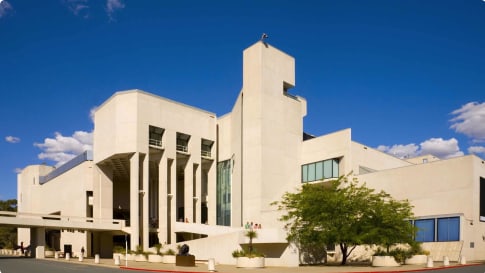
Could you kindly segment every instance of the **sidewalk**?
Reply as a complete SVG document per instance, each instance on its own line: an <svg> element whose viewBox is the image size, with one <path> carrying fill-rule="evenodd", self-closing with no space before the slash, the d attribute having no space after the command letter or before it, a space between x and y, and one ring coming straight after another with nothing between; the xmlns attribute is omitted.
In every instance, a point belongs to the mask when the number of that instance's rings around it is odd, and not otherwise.
<svg viewBox="0 0 485 273"><path fill-rule="evenodd" d="M434 266L431 268L426 267L426 265L404 265L397 267L375 267L363 265L347 265L343 266L331 265L311 266L289 267L267 267L260 269L254 269L238 268L234 265L229 265L215 264L215 272L230 273L291 273L295 272L302 273L344 273L348 272L355 273L361 272L365 273L380 272L386 273L401 272L411 272L436 270L448 268L471 266L484 264L477 261L468 263L465 265L450 262L450 265L445 267L442 262L434 262ZM196 267L183 267L170 264L142 262L130 261L126 265L123 259L120 266L116 266L113 259L100 259L99 264L94 263L94 259L90 258L85 258L83 262L79 262L77 258L72 258L68 261L61 259L56 260L49 258L48 260L71 263L76 263L97 266L103 266L116 268L118 267L126 271L141 271L164 272L182 272L186 273L201 272L210 272L207 263L196 263Z"/></svg>

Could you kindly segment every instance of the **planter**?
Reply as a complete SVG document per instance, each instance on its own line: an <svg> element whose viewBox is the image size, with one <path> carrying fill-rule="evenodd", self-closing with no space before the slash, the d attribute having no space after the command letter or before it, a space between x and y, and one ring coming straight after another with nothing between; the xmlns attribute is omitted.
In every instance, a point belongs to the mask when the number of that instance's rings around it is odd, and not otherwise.
<svg viewBox="0 0 485 273"><path fill-rule="evenodd" d="M135 260L135 256L137 255L134 254L127 254L126 256L126 260L130 261L134 261Z"/></svg>
<svg viewBox="0 0 485 273"><path fill-rule="evenodd" d="M176 256L174 255L164 255L162 258L163 263L168 263L175 264L176 260Z"/></svg>
<svg viewBox="0 0 485 273"><path fill-rule="evenodd" d="M135 255L135 261L138 262L147 262L148 260L146 255L142 254L139 254Z"/></svg>
<svg viewBox="0 0 485 273"><path fill-rule="evenodd" d="M372 259L372 266L379 267L393 267L400 266L400 264L396 262L393 256L373 256Z"/></svg>
<svg viewBox="0 0 485 273"><path fill-rule="evenodd" d="M247 257L239 257L237 258L236 267L241 268L264 268L265 264L265 258L263 257L255 257L251 258Z"/></svg>
<svg viewBox="0 0 485 273"><path fill-rule="evenodd" d="M156 254L149 254L148 257L148 262L153 263L162 263L163 261L163 256Z"/></svg>
<svg viewBox="0 0 485 273"><path fill-rule="evenodd" d="M412 257L405 260L405 264L412 265L426 264L427 262L427 255L413 255Z"/></svg>

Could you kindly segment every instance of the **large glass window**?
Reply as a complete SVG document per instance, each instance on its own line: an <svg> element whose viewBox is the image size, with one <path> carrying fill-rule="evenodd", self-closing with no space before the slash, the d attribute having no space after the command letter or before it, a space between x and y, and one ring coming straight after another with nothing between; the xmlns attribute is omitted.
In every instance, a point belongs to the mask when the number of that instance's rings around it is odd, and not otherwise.
<svg viewBox="0 0 485 273"><path fill-rule="evenodd" d="M435 219L422 219L418 220L415 220L415 225L418 229L418 230L416 234L416 241L421 242L430 242L434 241L435 223Z"/></svg>
<svg viewBox="0 0 485 273"><path fill-rule="evenodd" d="M339 178L339 159L329 159L331 160L326 160L308 164L302 165L302 183L316 181L324 179L333 178Z"/></svg>
<svg viewBox="0 0 485 273"><path fill-rule="evenodd" d="M216 198L217 200L216 205L216 209L217 225L230 226L231 210L231 160L228 160L217 163L217 189Z"/></svg>
<svg viewBox="0 0 485 273"><path fill-rule="evenodd" d="M459 232L460 224L459 217L449 217L445 218L438 218L437 221L437 241L459 241Z"/></svg>

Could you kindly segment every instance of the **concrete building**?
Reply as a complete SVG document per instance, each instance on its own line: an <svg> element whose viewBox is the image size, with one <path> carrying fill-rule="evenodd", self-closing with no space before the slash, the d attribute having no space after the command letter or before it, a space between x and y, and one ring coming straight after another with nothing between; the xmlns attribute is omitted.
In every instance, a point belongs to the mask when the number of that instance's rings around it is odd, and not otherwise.
<svg viewBox="0 0 485 273"><path fill-rule="evenodd" d="M282 223L277 220L280 213L269 203L279 200L285 192L295 190L299 185L338 177L350 173L371 187L384 190L398 199L408 198L415 207L416 225L423 227L417 239L428 242L431 249L450 242L460 247L458 255L466 255L468 259L485 259L485 204L481 192L485 193L485 165L483 160L473 155L444 160L429 156L405 160L394 157L353 141L349 129L318 137L303 133L303 119L306 114L306 99L290 94L290 89L295 86L295 59L260 40L243 52L243 86L230 113L220 117L212 113L139 90L118 91L97 109L95 116L93 155L86 153L57 169L45 165L27 166L18 177L18 213L31 213L85 218L91 221L103 219L126 219L123 229L110 231L54 229L46 231L46 244L61 251L66 245L75 250L85 247L87 255L111 256L113 245L124 245L126 237L131 250L141 245L145 250L159 242L168 248L184 242L190 245L190 252L200 259L216 258L219 263L235 264L230 252L248 243L242 232L247 222L261 224L255 244L257 249L266 254L266 265L299 266L299 251L286 241ZM30 231L23 227L19 232L19 241L30 242Z"/></svg>

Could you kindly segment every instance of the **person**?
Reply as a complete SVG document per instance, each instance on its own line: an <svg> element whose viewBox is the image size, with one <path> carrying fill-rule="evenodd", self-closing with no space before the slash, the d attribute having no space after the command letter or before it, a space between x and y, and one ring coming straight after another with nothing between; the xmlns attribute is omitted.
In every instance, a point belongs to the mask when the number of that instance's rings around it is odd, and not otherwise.
<svg viewBox="0 0 485 273"><path fill-rule="evenodd" d="M258 229L261 229L261 224L258 224Z"/></svg>
<svg viewBox="0 0 485 273"><path fill-rule="evenodd" d="M24 254L24 250L25 252L23 242L23 240L20 244L20 249L22 254Z"/></svg>
<svg viewBox="0 0 485 273"><path fill-rule="evenodd" d="M250 225L249 227L249 223L248 221L245 225L245 229L249 229Z"/></svg>
<svg viewBox="0 0 485 273"><path fill-rule="evenodd" d="M85 250L83 246L81 249L81 256L84 257L84 254Z"/></svg>

